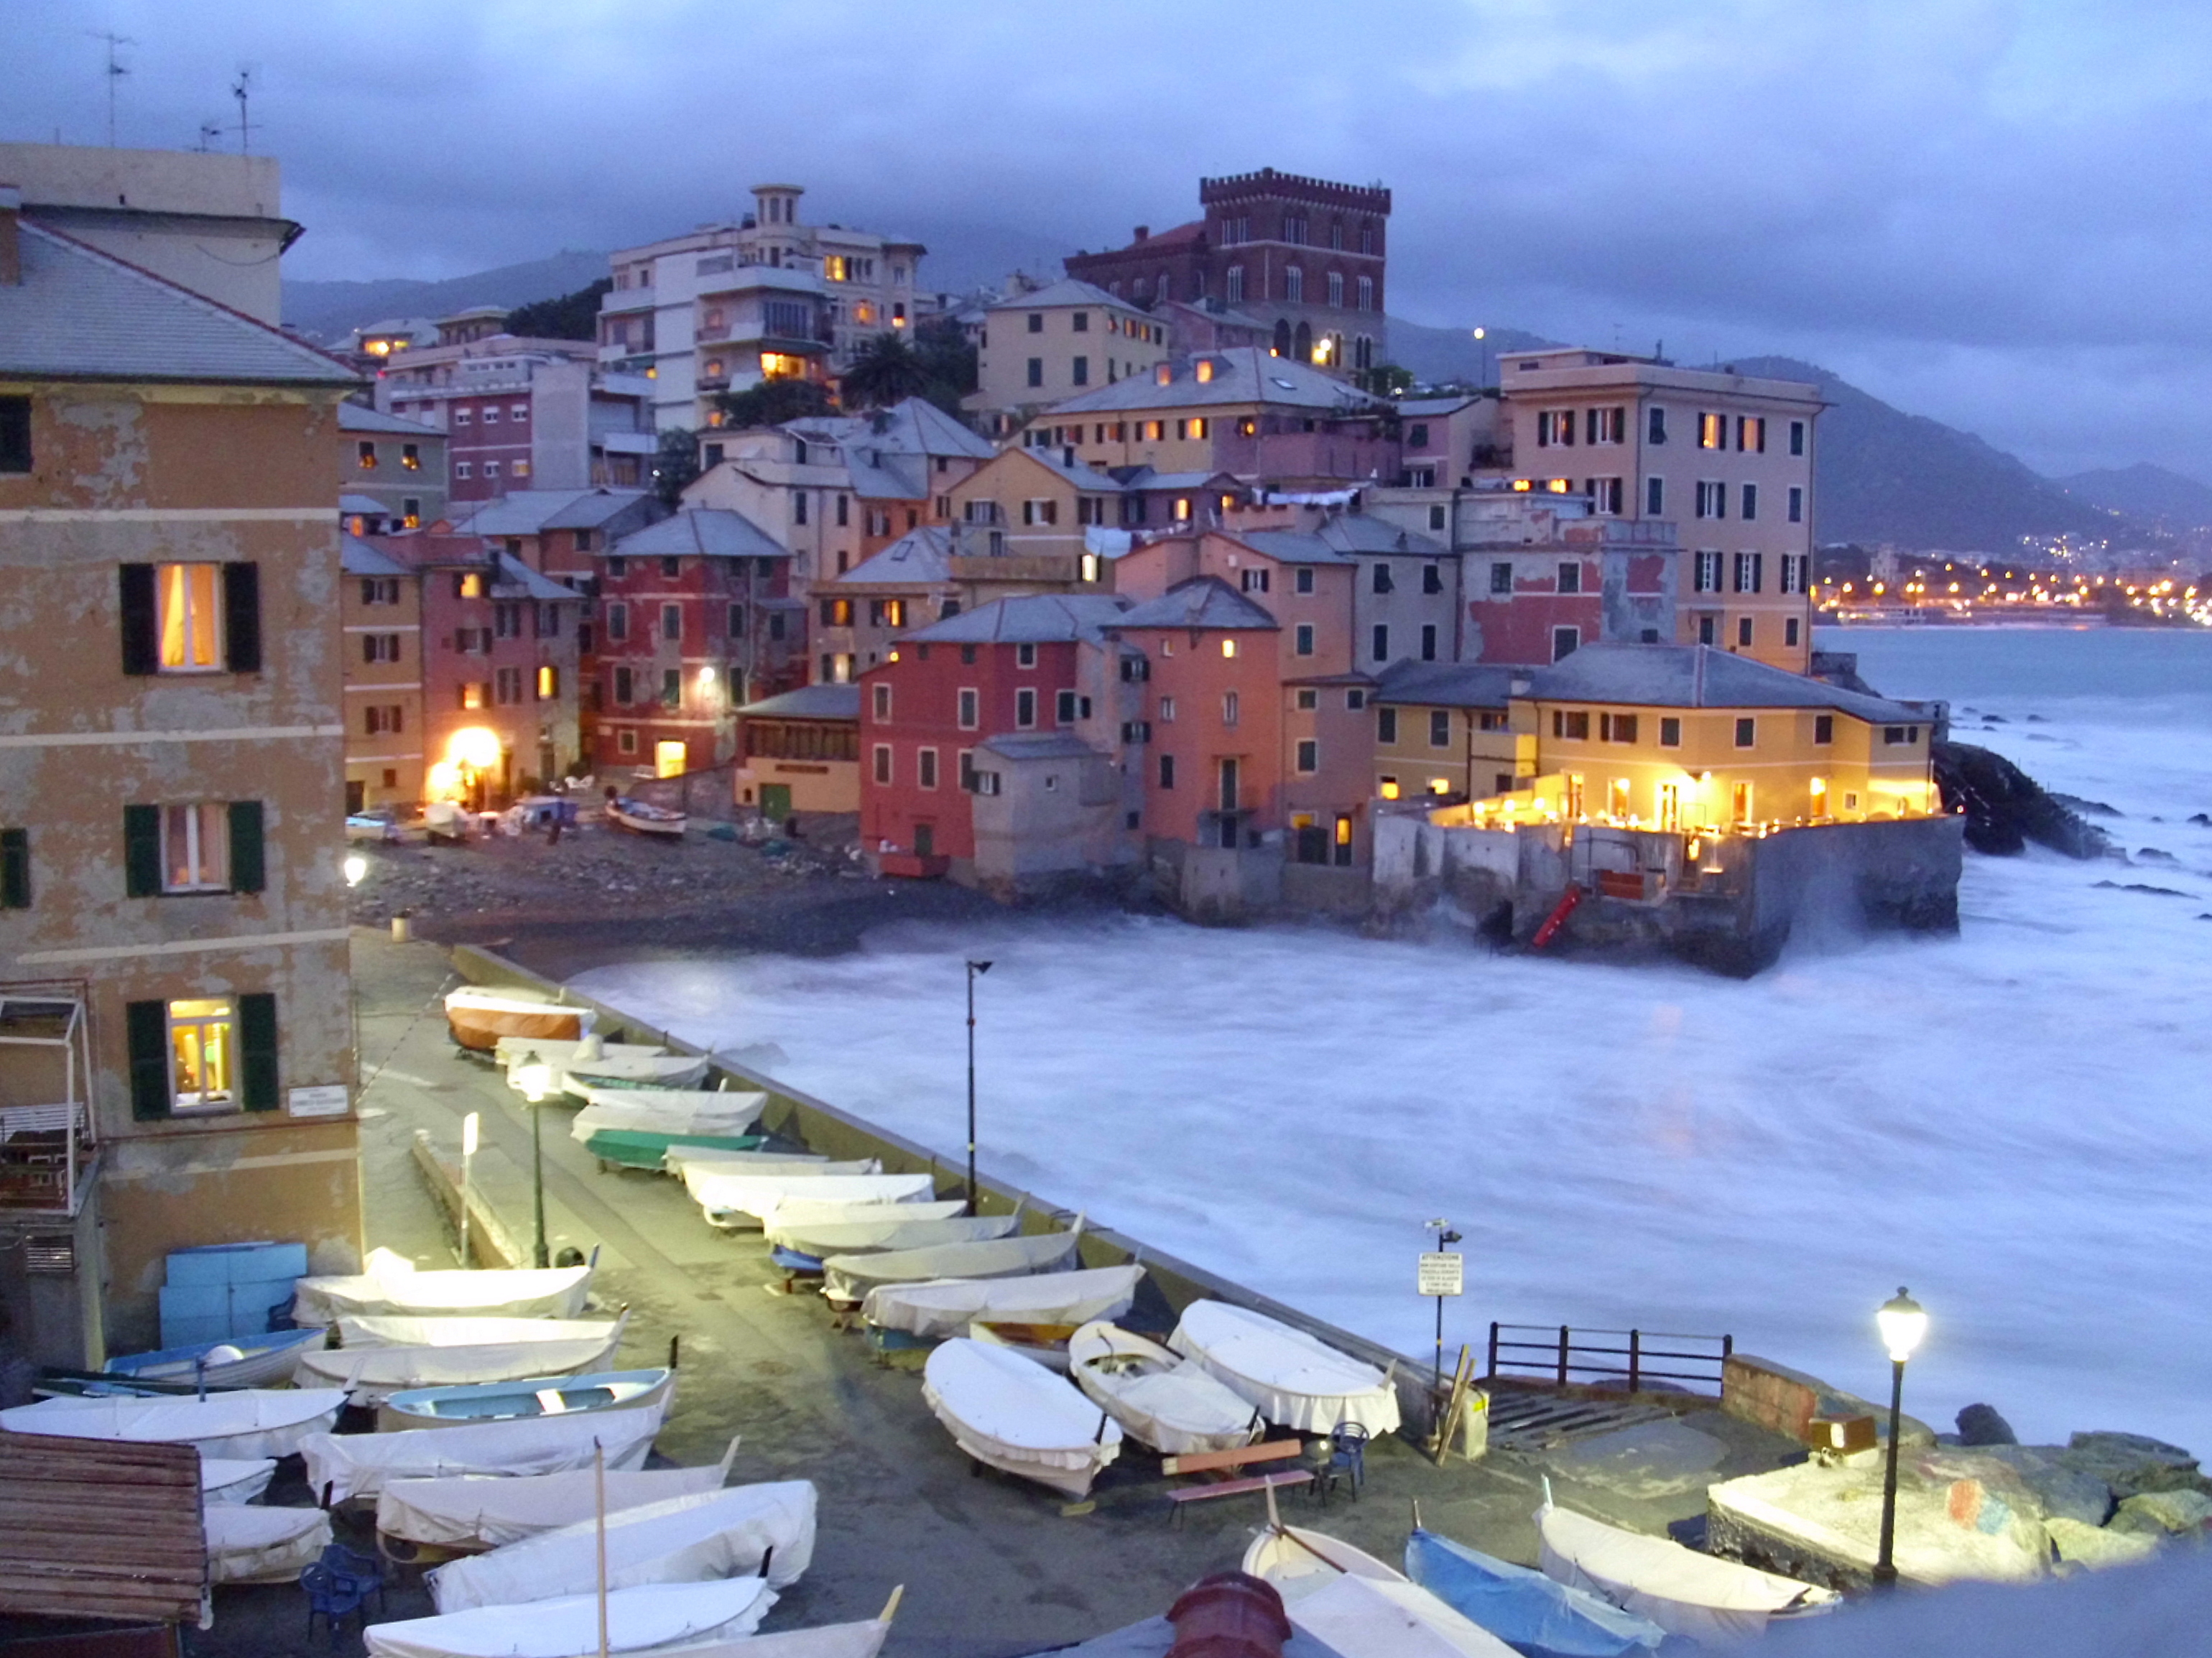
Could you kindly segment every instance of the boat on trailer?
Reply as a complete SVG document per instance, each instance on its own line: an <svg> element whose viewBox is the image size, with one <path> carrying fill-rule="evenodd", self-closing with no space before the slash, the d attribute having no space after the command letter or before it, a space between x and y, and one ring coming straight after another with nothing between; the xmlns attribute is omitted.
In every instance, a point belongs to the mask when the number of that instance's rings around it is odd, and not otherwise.
<svg viewBox="0 0 2212 1658"><path fill-rule="evenodd" d="M665 1406L674 1386L675 1371L664 1368L524 1378L513 1381L401 1390L386 1394L378 1408L378 1430L382 1432L544 1417L571 1417Z"/></svg>

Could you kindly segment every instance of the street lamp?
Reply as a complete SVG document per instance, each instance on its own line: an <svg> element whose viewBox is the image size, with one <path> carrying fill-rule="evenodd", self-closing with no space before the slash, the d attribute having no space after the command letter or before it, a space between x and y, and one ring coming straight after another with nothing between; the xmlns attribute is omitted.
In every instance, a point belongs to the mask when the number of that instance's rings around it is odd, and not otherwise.
<svg viewBox="0 0 2212 1658"><path fill-rule="evenodd" d="M977 1213L975 1056L975 987L976 977L991 970L992 961L966 960L968 1076L966 1212L972 1217Z"/></svg>
<svg viewBox="0 0 2212 1658"><path fill-rule="evenodd" d="M535 1236L533 1254L534 1265L541 1269L550 1265L546 1234L542 1154L542 1108L554 1085L553 1068L533 1049L510 1073L512 1084L521 1092L529 1106L532 1129L532 1175Z"/></svg>
<svg viewBox="0 0 2212 1658"><path fill-rule="evenodd" d="M460 1266L465 1269L471 1266L470 1241L470 1209L472 1161L479 1143L480 1119L478 1113L470 1112L465 1116L462 1139L462 1161L461 1210L459 1232Z"/></svg>
<svg viewBox="0 0 2212 1658"><path fill-rule="evenodd" d="M350 888L358 886L368 872L368 860L360 853L352 853L343 858L342 870L347 885Z"/></svg>
<svg viewBox="0 0 2212 1658"><path fill-rule="evenodd" d="M1479 356L1478 390L1483 389L1488 383L1487 362L1488 359L1488 349L1486 345L1486 328L1479 326L1473 330L1473 337L1479 343Z"/></svg>
<svg viewBox="0 0 2212 1658"><path fill-rule="evenodd" d="M1878 1554L1872 1575L1872 1584L1878 1592L1894 1589L1899 1575L1893 1558L1901 1417L1901 1394L1906 1363L1925 1332L1929 1316L1901 1285L1897 1295L1877 1311L1877 1325L1893 1367L1886 1472Z"/></svg>

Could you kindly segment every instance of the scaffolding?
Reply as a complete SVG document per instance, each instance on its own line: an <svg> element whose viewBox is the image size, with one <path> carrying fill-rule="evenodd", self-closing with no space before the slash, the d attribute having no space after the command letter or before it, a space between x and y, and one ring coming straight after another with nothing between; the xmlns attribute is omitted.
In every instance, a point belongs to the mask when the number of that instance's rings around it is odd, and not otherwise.
<svg viewBox="0 0 2212 1658"><path fill-rule="evenodd" d="M20 1216L75 1217L89 1187L96 1154L96 1139L89 1099L91 1062L85 986L68 981L0 985L0 1218Z"/></svg>

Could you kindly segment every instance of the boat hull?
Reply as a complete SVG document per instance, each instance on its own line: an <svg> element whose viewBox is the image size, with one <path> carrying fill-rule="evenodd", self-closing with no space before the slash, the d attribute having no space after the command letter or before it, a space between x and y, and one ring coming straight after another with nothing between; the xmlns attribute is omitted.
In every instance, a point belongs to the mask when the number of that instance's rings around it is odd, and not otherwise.
<svg viewBox="0 0 2212 1658"><path fill-rule="evenodd" d="M542 1376L513 1382L403 1390L386 1396L378 1406L378 1432L483 1425L488 1423L554 1417L570 1418L631 1410L664 1408L674 1388L675 1372L663 1370L649 1371L605 1372L572 1376ZM532 1381L543 1381L546 1387L532 1388Z"/></svg>
<svg viewBox="0 0 2212 1658"><path fill-rule="evenodd" d="M464 988L447 996L445 1009L453 1036L461 1046L477 1051L495 1054L500 1037L576 1041L584 1035L588 1011L529 998L471 993Z"/></svg>
<svg viewBox="0 0 2212 1658"><path fill-rule="evenodd" d="M218 1388L279 1387L291 1376L301 1352L321 1344L325 1335L319 1329L277 1332L264 1337L246 1337L112 1358L106 1371L122 1379L200 1385ZM199 1366L194 1361L217 1346L238 1347L245 1355L240 1359Z"/></svg>

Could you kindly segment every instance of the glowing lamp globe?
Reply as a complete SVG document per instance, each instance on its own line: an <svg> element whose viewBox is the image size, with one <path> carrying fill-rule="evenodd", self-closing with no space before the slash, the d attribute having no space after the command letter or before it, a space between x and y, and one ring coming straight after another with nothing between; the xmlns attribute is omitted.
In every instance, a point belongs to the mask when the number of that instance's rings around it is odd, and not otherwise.
<svg viewBox="0 0 2212 1658"><path fill-rule="evenodd" d="M526 1060L514 1067L512 1078L513 1085L532 1104L542 1102L551 1090L554 1081L552 1066L533 1052Z"/></svg>
<svg viewBox="0 0 2212 1658"><path fill-rule="evenodd" d="M1877 1322L1883 1342L1892 1361L1901 1363L1908 1360L1925 1333L1929 1318L1923 1309L1910 1297L1904 1286L1900 1286L1898 1295L1878 1309Z"/></svg>
<svg viewBox="0 0 2212 1658"><path fill-rule="evenodd" d="M342 866L343 873L348 887L357 886L368 873L368 863L366 858L357 853L344 857Z"/></svg>

